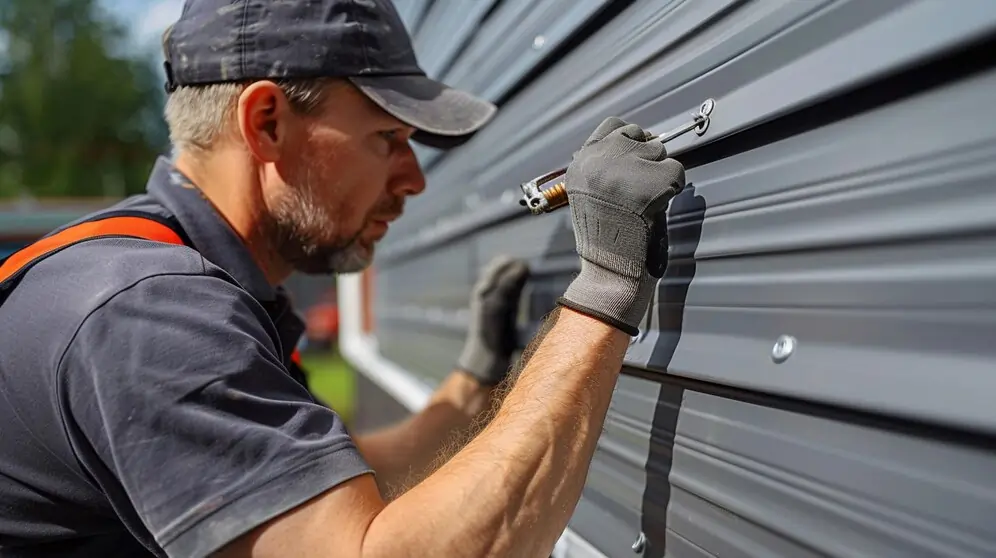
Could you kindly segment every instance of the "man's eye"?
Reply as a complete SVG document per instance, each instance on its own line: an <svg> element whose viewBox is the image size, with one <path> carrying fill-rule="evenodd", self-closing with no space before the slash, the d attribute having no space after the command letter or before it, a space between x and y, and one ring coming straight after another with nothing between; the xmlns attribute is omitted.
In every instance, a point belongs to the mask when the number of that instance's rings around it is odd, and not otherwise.
<svg viewBox="0 0 996 558"><path fill-rule="evenodd" d="M395 141L397 138L398 130L387 130L382 132L381 130L380 135L389 141Z"/></svg>

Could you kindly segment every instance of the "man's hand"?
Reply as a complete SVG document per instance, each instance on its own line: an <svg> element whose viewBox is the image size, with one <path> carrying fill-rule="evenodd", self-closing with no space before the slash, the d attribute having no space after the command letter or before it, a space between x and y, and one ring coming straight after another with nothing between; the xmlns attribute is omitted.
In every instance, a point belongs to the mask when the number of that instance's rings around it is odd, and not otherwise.
<svg viewBox="0 0 996 558"><path fill-rule="evenodd" d="M500 256L493 259L483 271L472 291L470 305L471 319L465 344L457 362L457 368L475 377L482 385L493 386L503 382L509 370L512 356L517 344L516 318L521 293L529 273L525 262L505 256Z"/></svg>
<svg viewBox="0 0 996 558"><path fill-rule="evenodd" d="M669 201L685 187L684 167L677 161L669 158L662 141L646 141L647 133L639 127L612 117L604 120L583 145L568 168L566 179L566 188L573 218L577 251L581 258L581 272L569 287L559 303L619 328L630 335L638 334L637 326L644 314L655 284L663 275L667 260L666 213Z"/></svg>

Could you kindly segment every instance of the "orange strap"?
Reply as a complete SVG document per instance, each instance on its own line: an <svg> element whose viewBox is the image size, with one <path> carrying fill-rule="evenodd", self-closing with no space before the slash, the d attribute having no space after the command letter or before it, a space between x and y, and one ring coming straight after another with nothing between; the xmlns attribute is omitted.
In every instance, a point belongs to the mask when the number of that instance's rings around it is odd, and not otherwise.
<svg viewBox="0 0 996 558"><path fill-rule="evenodd" d="M180 245L184 244L182 238L171 228L155 220L136 216L120 216L84 222L65 229L55 234L40 240L12 254L0 266L0 285L11 278L27 266L57 250L83 240L106 236L120 236L135 237L148 240ZM290 359L300 367L302 365L299 350L295 348Z"/></svg>
<svg viewBox="0 0 996 558"><path fill-rule="evenodd" d="M169 227L151 219L129 216L105 218L101 220L85 222L68 228L34 243L11 255L0 267L0 284L12 277L27 265L57 250L79 241L102 236L128 236L175 244L184 244L179 235Z"/></svg>

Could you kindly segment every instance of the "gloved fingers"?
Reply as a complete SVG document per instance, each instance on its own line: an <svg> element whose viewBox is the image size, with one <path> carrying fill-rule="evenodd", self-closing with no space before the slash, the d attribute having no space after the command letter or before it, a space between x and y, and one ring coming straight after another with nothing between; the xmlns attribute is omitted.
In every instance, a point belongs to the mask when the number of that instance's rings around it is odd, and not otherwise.
<svg viewBox="0 0 996 558"><path fill-rule="evenodd" d="M479 287L484 288L495 284L503 269L509 265L514 259L508 255L502 254L494 257L484 266L480 270L477 283Z"/></svg>
<svg viewBox="0 0 996 558"><path fill-rule="evenodd" d="M502 254L492 258L489 262L482 270L474 290L475 296L483 296L497 289L503 289L503 282L508 282L503 278L511 272L513 278L521 272L521 268L526 266L524 262L509 255Z"/></svg>
<svg viewBox="0 0 996 558"><path fill-rule="evenodd" d="M594 131L590 135L586 141L582 145L582 149L594 143L601 141L614 131L629 124L615 116L611 116L604 119Z"/></svg>
<svg viewBox="0 0 996 558"><path fill-rule="evenodd" d="M650 134L649 134L639 126L635 124L628 124L614 131L616 133L638 142L646 142Z"/></svg>
<svg viewBox="0 0 996 558"><path fill-rule="evenodd" d="M582 147L582 151L575 154L572 160L577 160L579 156L583 158L585 149L596 143L604 144L603 153L610 156L616 154L624 154L633 152L638 158L653 161L662 161L668 158L668 153L664 144L658 140L648 141L652 135L636 124L630 124L616 117L609 117L594 131Z"/></svg>
<svg viewBox="0 0 996 558"><path fill-rule="evenodd" d="M520 294L525 284L528 280L530 273L528 265L524 260L518 259L513 259L504 266L501 270L497 280L497 289L504 295L516 295Z"/></svg>
<svg viewBox="0 0 996 558"><path fill-rule="evenodd" d="M686 184L685 169L681 163L673 159L665 159L657 164L657 175L659 178L659 183L662 190L660 196L672 197L678 195L684 188Z"/></svg>
<svg viewBox="0 0 996 558"><path fill-rule="evenodd" d="M657 140L648 140L652 135L635 124L631 124L613 131L611 135L618 135L623 137L616 138L606 137L605 142L613 141L612 147L619 152L632 152L640 159L652 161L662 161L668 158L668 152L664 143Z"/></svg>

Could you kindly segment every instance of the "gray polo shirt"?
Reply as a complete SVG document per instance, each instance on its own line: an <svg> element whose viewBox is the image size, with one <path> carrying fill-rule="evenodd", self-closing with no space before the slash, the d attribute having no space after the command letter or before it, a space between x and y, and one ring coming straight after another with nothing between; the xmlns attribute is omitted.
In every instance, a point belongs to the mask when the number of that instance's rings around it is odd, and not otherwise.
<svg viewBox="0 0 996 558"><path fill-rule="evenodd" d="M205 199L164 159L158 160L145 193L111 207L151 213L176 221L197 250L134 239L110 238L87 241L59 251L31 268L0 308L0 553L4 556L204 556L248 530L346 480L370 471L335 412L320 404L288 370L289 358L304 328L282 289L271 287L236 234Z"/></svg>

